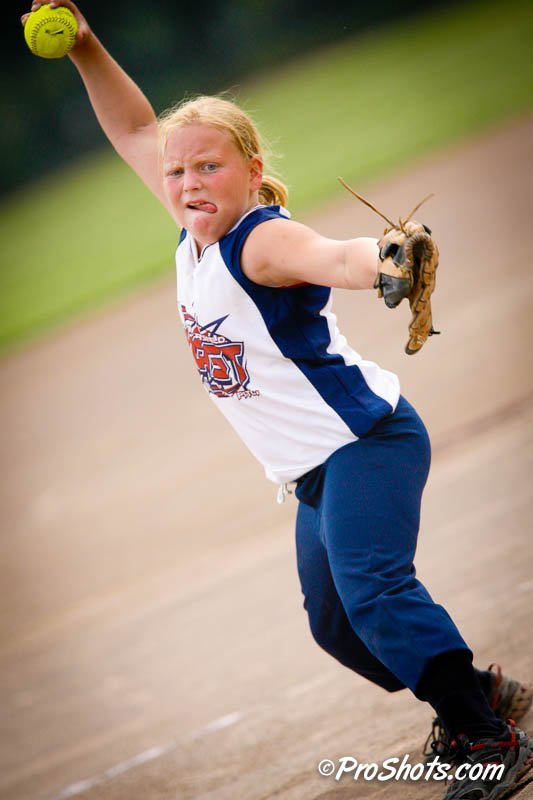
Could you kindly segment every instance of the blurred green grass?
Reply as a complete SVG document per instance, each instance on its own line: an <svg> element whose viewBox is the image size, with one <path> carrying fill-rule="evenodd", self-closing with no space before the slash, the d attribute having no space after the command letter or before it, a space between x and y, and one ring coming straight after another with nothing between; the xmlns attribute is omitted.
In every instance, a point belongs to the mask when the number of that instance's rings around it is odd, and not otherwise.
<svg viewBox="0 0 533 800"><path fill-rule="evenodd" d="M276 151L284 155L274 164L289 186L293 214L303 211L342 191L335 178L339 174L354 184L373 178L428 151L525 110L533 100L533 68L529 54L532 30L531 5L523 0L495 1L457 6L367 34L281 67L237 90L238 99L250 110ZM179 234L173 222L132 172L109 150L26 187L2 205L0 217L0 348L6 349L120 293L173 270L173 251Z"/></svg>

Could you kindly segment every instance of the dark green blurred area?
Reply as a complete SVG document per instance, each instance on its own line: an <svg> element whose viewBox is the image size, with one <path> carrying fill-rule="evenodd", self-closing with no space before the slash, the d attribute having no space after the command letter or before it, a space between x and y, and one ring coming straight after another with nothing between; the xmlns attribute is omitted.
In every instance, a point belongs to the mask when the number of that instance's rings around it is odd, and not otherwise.
<svg viewBox="0 0 533 800"><path fill-rule="evenodd" d="M456 5L450 0L396 0L382 0L378 3L338 0L330 4L319 0L269 0L211 0L178 3L162 0L147 2L116 0L110 3L86 4L80 6L96 33L116 58L145 91L158 113L188 93L213 92L238 85L252 73L263 72L316 46L337 41L394 19L405 19L430 8ZM0 129L1 151L5 154L0 167L0 192L5 194L100 146L105 140L90 110L81 81L68 59L52 62L34 57L26 47L21 26L16 34L7 37L8 69L1 72L0 81L4 124ZM20 15L29 9L29 4L19 6Z"/></svg>

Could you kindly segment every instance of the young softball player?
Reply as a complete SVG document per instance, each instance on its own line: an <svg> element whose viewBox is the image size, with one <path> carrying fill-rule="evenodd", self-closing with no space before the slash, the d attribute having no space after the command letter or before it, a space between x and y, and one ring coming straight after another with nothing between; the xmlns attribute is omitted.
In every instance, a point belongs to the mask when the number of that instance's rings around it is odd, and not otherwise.
<svg viewBox="0 0 533 800"><path fill-rule="evenodd" d="M406 687L435 709L433 753L449 763L502 763L505 775L498 782L466 776L447 785L447 800L495 800L506 794L530 766L533 743L508 717L524 715L531 701L531 690L493 670L479 672L472 666L472 653L446 611L435 603L416 577L413 563L418 533L421 498L430 465L430 444L422 420L400 392L398 377L355 353L338 330L331 309L331 288L372 289L380 264L377 240L363 237L342 241L329 239L289 218L286 186L265 174L260 140L251 119L233 103L218 97L201 97L169 110L159 121L144 95L102 46L73 2L62 1L78 17L78 41L70 56L84 83L98 120L115 149L160 200L182 230L176 254L179 314L200 376L210 396L282 491L292 481L299 501L296 528L298 569L312 633L318 643L341 663L392 693Z"/></svg>

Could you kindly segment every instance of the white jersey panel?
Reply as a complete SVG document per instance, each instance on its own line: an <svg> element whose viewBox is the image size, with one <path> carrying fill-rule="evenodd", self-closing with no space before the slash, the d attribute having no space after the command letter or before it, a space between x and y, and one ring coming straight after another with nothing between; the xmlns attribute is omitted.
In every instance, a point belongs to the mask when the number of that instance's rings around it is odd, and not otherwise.
<svg viewBox="0 0 533 800"><path fill-rule="evenodd" d="M252 284L240 270L240 254L247 234L264 220L288 215L277 207L258 207L250 212L219 242L204 248L199 260L191 237L183 231L176 255L179 311L190 347L203 383L210 396L263 466L269 479L279 483L295 480L325 460L334 451L367 432L377 421L395 409L399 394L398 379L370 362L363 361L338 331L328 288L307 286L295 289L273 289Z"/></svg>
<svg viewBox="0 0 533 800"><path fill-rule="evenodd" d="M345 336L341 334L337 326L337 316L331 311L333 299L332 295L321 313L326 318L331 341L327 349L328 353L333 354L337 353L341 356L347 366L357 365L370 389L374 392L381 395L394 409L397 405L399 394L399 380L395 374L382 369L375 363L362 359L360 355L349 346Z"/></svg>

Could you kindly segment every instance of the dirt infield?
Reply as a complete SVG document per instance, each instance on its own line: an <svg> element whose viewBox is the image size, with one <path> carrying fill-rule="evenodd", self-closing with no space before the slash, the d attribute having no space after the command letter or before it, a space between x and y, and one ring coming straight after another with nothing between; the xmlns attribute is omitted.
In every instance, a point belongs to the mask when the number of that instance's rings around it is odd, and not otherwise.
<svg viewBox="0 0 533 800"><path fill-rule="evenodd" d="M12 800L260 800L437 799L443 784L336 780L318 775L318 762L348 755L368 763L406 754L417 764L432 712L405 692L390 696L347 671L315 646L308 631L295 568L293 536L294 499L278 507L274 488L203 393L176 317L173 282L165 281L0 362L3 478L0 501L2 519L0 677L2 695L0 797ZM442 251L433 319L443 335L431 339L416 358L403 355L407 309L387 310L369 293L336 292L336 308L343 331L358 351L400 374L404 393L420 410L433 440L434 460L424 504L417 572L437 600L446 603L483 667L495 660L518 677L533 678L531 638L531 477L533 466L532 282L529 243L532 175L527 168L533 125L532 117L517 120L430 158L380 184L359 188L389 216L404 213L429 191L436 192L421 217L433 226ZM379 235L381 220L350 197L343 197L309 221L328 236ZM520 799L533 798L532 784L521 792Z"/></svg>

